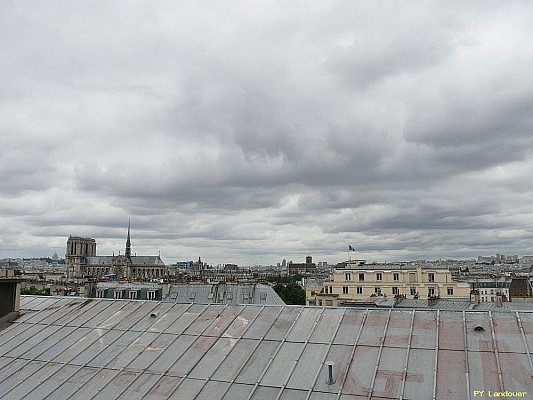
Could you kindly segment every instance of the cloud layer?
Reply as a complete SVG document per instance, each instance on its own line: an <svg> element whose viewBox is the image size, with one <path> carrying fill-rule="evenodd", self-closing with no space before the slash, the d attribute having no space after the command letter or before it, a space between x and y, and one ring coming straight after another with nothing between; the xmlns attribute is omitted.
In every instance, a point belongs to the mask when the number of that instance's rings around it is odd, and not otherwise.
<svg viewBox="0 0 533 400"><path fill-rule="evenodd" d="M99 255L123 250L128 216L132 217L132 242L137 254L161 254L167 263L201 257L211 263L270 264L285 258L299 260L309 253L317 260L336 262L346 258L347 243L354 244L360 256L375 261L472 256L497 253L533 254L533 214L531 182L533 178L533 83L530 72L533 61L533 6L528 1L455 3L453 7L433 2L231 2L191 3L169 2L65 2L4 2L0 16L0 149L0 257L63 254L68 234L96 237Z"/></svg>

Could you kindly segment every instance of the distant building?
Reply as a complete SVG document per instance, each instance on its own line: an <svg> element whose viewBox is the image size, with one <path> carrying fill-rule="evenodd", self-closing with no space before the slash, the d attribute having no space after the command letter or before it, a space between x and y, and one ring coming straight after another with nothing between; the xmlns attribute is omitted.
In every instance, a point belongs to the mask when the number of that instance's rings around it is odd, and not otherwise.
<svg viewBox="0 0 533 400"><path fill-rule="evenodd" d="M470 293L470 285L465 282L457 282L453 280L449 269L432 265L424 266L413 264L390 265L386 264L367 265L364 260L353 260L340 263L333 269L332 280L324 283L320 293L315 291L307 293L307 303L322 306L348 305L352 302L376 296L393 297L400 297L414 299L460 298L469 299Z"/></svg>
<svg viewBox="0 0 533 400"><path fill-rule="evenodd" d="M124 299L137 300L152 300L161 301L163 297L163 289L161 285L155 284L150 285L137 283L129 284L131 283L109 282L100 282L92 289L90 297L99 298Z"/></svg>
<svg viewBox="0 0 533 400"><path fill-rule="evenodd" d="M312 257L308 255L306 258L306 262L304 263L293 263L291 260L288 265L288 269L289 275L303 274L308 273L315 273L317 270L316 264L312 262Z"/></svg>
<svg viewBox="0 0 533 400"><path fill-rule="evenodd" d="M474 302L477 304L490 302L495 303L510 301L509 289L511 284L511 280L500 279L500 280L483 279L470 282L472 287L473 293L476 297Z"/></svg>
<svg viewBox="0 0 533 400"><path fill-rule="evenodd" d="M519 259L520 263L525 264L533 264L533 256L524 256Z"/></svg>
<svg viewBox="0 0 533 400"><path fill-rule="evenodd" d="M499 254L499 253L494 256L478 256L477 263L480 264L493 264L498 263L496 264L504 263L511 264L518 263L519 259L518 255L511 255Z"/></svg>
<svg viewBox="0 0 533 400"><path fill-rule="evenodd" d="M198 279L205 279L212 278L214 275L214 270L206 263L201 260L201 257L199 257L197 262L190 262L190 272L192 277Z"/></svg>
<svg viewBox="0 0 533 400"><path fill-rule="evenodd" d="M528 276L523 277L513 277L509 290L511 298L529 298L533 297L533 286Z"/></svg>
<svg viewBox="0 0 533 400"><path fill-rule="evenodd" d="M128 229L125 252L125 255L99 256L96 255L96 241L92 238L86 238L75 236L70 236L67 241L66 255L67 277L72 278L95 277L113 276L134 279L145 280L162 278L167 275L167 269L164 263L159 256L131 256L130 226L128 223Z"/></svg>
<svg viewBox="0 0 533 400"><path fill-rule="evenodd" d="M240 304L275 305L286 305L283 301L271 286L262 284L254 284L232 283L221 282L219 283L195 284L185 284L171 285L168 294L162 301L181 303L212 304L231 304L235 305Z"/></svg>
<svg viewBox="0 0 533 400"><path fill-rule="evenodd" d="M239 271L239 268L237 264L224 264L222 268L223 271L226 272L232 272L234 273Z"/></svg>

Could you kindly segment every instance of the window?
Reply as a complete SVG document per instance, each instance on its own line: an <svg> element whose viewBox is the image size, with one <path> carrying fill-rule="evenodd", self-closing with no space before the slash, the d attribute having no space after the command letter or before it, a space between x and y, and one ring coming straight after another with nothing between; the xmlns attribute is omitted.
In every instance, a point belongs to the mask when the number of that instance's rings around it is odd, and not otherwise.
<svg viewBox="0 0 533 400"><path fill-rule="evenodd" d="M494 302L494 296L491 296L491 302Z"/></svg>
<svg viewBox="0 0 533 400"><path fill-rule="evenodd" d="M349 287L345 286L343 288L343 294L348 294L348 288Z"/></svg>
<svg viewBox="0 0 533 400"><path fill-rule="evenodd" d="M351 281L351 273L346 273L345 276L345 280L347 281Z"/></svg>
<svg viewBox="0 0 533 400"><path fill-rule="evenodd" d="M414 296L417 294L417 291L415 287L411 287L410 289L410 293L413 297Z"/></svg>
<svg viewBox="0 0 533 400"><path fill-rule="evenodd" d="M376 273L376 280L378 281L382 281L382 273Z"/></svg>
<svg viewBox="0 0 533 400"><path fill-rule="evenodd" d="M392 287L392 293L393 295L397 295L399 294L399 290L398 287Z"/></svg>
<svg viewBox="0 0 533 400"><path fill-rule="evenodd" d="M454 292L453 291L453 287L448 287L447 289L447 293L449 296L453 296Z"/></svg>
<svg viewBox="0 0 533 400"><path fill-rule="evenodd" d="M492 288L490 291L490 294L494 294L494 290Z"/></svg>
<svg viewBox="0 0 533 400"><path fill-rule="evenodd" d="M319 306L322 306L322 300L318 300Z"/></svg>
<svg viewBox="0 0 533 400"><path fill-rule="evenodd" d="M121 299L122 297L122 291L120 290L115 290L114 293L114 299Z"/></svg>
<svg viewBox="0 0 533 400"><path fill-rule="evenodd" d="M399 281L399 273L394 273L393 276L393 280L395 281Z"/></svg>
<svg viewBox="0 0 533 400"><path fill-rule="evenodd" d="M435 289L433 288L428 288L428 296L434 296L435 294Z"/></svg>
<svg viewBox="0 0 533 400"><path fill-rule="evenodd" d="M105 290L96 290L96 297L99 298L104 298L105 296Z"/></svg>
<svg viewBox="0 0 533 400"><path fill-rule="evenodd" d="M364 273L359 273L359 281L363 281L365 280L364 277Z"/></svg>
<svg viewBox="0 0 533 400"><path fill-rule="evenodd" d="M150 300L155 300L156 296L156 292L152 290L151 290L147 292L147 299Z"/></svg>
<svg viewBox="0 0 533 400"><path fill-rule="evenodd" d="M434 282L435 280L434 273L428 273L428 281L430 282Z"/></svg>
<svg viewBox="0 0 533 400"><path fill-rule="evenodd" d="M133 290L129 292L129 298L133 300L136 300L138 295L138 292L135 290Z"/></svg>
<svg viewBox="0 0 533 400"><path fill-rule="evenodd" d="M375 293L379 295L380 293L381 295L381 288L379 287L375 287Z"/></svg>
<svg viewBox="0 0 533 400"><path fill-rule="evenodd" d="M356 290L357 292L355 293L359 294L363 294L363 287L357 287Z"/></svg>

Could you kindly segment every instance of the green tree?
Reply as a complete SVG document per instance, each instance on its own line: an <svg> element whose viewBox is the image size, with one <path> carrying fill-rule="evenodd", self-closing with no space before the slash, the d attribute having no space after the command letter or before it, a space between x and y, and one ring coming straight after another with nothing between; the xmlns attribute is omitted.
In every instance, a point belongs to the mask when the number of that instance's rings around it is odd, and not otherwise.
<svg viewBox="0 0 533 400"><path fill-rule="evenodd" d="M35 286L31 286L28 288L21 288L20 292L22 296L23 295L50 295L44 290L40 290L35 287Z"/></svg>
<svg viewBox="0 0 533 400"><path fill-rule="evenodd" d="M298 284L292 282L285 285L283 284L276 284L273 288L276 292L286 304L291 305L305 305L305 290L301 288Z"/></svg>

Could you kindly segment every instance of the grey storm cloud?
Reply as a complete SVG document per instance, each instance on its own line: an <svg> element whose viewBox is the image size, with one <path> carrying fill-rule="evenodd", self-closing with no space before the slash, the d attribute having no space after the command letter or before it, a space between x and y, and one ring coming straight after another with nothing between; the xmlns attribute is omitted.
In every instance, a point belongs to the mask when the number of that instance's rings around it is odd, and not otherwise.
<svg viewBox="0 0 533 400"><path fill-rule="evenodd" d="M0 257L62 254L68 234L96 237L100 255L123 249L127 222L131 216L133 244L138 255L160 252L167 263L200 256L209 262L270 263L312 255L331 263L344 259L346 244L355 244L360 256L376 261L444 257L472 257L486 252L533 253L533 208L530 204L533 163L532 127L533 87L530 77L533 6L528 1L438 4L434 2L245 2L178 3L174 2L5 2L0 6L0 150Z"/></svg>

